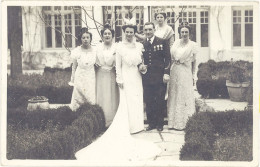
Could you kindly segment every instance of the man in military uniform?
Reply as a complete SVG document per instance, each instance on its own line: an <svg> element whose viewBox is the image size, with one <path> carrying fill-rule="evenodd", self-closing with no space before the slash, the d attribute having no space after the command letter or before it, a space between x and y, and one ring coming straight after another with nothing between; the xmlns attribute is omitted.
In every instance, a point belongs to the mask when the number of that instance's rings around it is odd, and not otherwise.
<svg viewBox="0 0 260 167"><path fill-rule="evenodd" d="M146 108L147 120L149 125L146 130L148 131L157 128L158 132L163 130L163 122L164 116L163 112L164 108L164 102L166 90L166 84L169 80L170 66L170 50L169 46L166 41L158 37L154 36L155 29L155 25L151 22L147 22L144 26L144 32L146 39L143 43L144 47L143 56L143 64L139 65L139 71L143 74L142 76L144 95L144 101L146 104Z"/></svg>

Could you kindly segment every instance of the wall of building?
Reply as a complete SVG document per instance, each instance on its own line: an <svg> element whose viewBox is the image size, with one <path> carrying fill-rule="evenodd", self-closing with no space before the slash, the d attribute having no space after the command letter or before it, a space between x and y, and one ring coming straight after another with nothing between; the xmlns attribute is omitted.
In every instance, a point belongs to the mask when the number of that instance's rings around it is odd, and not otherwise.
<svg viewBox="0 0 260 167"><path fill-rule="evenodd" d="M232 27L232 7L230 6L222 7L224 6L219 6L215 7L211 7L210 12L210 20L209 24L210 28L209 33L210 56L209 58L214 60L217 61L230 61L231 59L236 60L240 60L253 61L253 48L245 49L247 48L233 48L232 45L232 32L233 34Z"/></svg>
<svg viewBox="0 0 260 167"><path fill-rule="evenodd" d="M22 19L23 21L23 50L22 54L23 62L23 69L27 70L34 69L42 69L46 66L51 67L65 68L70 66L70 62L69 58L70 52L66 50L49 49L47 50L42 48L42 38L43 32L42 32L44 24L38 14L41 13L41 7L23 7ZM215 7L211 7L209 13L209 48L206 50L202 48L199 56L197 57L199 58L198 63L205 62L210 59L217 61L242 60L253 61L253 48L244 49L246 48L232 48L232 7L230 6L221 7L220 5ZM92 44L95 45L100 42L101 38L99 33L102 27L97 23L99 27L98 32L94 22L91 18L87 17L88 18L81 18L84 20L86 19L89 27L93 35L93 39ZM94 7L94 14L95 18L99 23L103 23L103 15L101 6ZM144 8L144 22L148 21L148 8L146 5ZM88 7L86 11L92 16L92 8ZM82 27L86 26L82 21ZM81 16L85 16L84 14Z"/></svg>

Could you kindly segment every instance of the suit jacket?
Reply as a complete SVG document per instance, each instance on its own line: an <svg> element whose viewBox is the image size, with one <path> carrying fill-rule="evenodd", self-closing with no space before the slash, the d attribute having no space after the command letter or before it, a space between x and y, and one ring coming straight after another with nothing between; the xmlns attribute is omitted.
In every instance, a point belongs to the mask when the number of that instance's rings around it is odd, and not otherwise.
<svg viewBox="0 0 260 167"><path fill-rule="evenodd" d="M143 42L144 48L143 56L144 64L147 65L147 71L146 73L142 75L144 85L149 85L162 84L163 82L163 75L166 74L170 75L170 49L168 43L167 45L167 41L162 39L155 36L155 37L152 44L151 44L146 40Z"/></svg>

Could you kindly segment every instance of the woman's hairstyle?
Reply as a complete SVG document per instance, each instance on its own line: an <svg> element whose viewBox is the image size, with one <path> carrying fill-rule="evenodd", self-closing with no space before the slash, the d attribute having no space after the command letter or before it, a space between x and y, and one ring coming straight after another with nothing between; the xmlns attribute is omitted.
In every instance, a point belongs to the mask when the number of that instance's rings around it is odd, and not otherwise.
<svg viewBox="0 0 260 167"><path fill-rule="evenodd" d="M137 31L137 27L138 26L129 24L127 25L122 26L123 31L125 32L126 28L133 28L134 29L134 33L138 32Z"/></svg>
<svg viewBox="0 0 260 167"><path fill-rule="evenodd" d="M190 27L188 22L187 21L183 21L178 28L178 33L181 34L181 30L182 28L186 28L190 31L188 32L191 32L191 27Z"/></svg>
<svg viewBox="0 0 260 167"><path fill-rule="evenodd" d="M112 35L112 37L114 37L114 33L115 33L113 29L111 27L109 23L106 23L101 31L102 38L106 29L107 30L111 31Z"/></svg>
<svg viewBox="0 0 260 167"><path fill-rule="evenodd" d="M168 18L167 17L166 13L165 12L161 12L159 13L155 13L155 21L156 19L159 14L163 15L164 19Z"/></svg>
<svg viewBox="0 0 260 167"><path fill-rule="evenodd" d="M163 15L164 19L168 18L167 17L167 16L166 12L162 9L158 8L160 9L158 9L155 11L155 15L154 16L156 21L156 17L160 14Z"/></svg>
<svg viewBox="0 0 260 167"><path fill-rule="evenodd" d="M83 27L82 29L81 27L80 33L78 35L78 40L81 45L82 43L81 39L83 34L86 33L90 35L90 43L92 40L92 33L88 31L88 28L87 27Z"/></svg>

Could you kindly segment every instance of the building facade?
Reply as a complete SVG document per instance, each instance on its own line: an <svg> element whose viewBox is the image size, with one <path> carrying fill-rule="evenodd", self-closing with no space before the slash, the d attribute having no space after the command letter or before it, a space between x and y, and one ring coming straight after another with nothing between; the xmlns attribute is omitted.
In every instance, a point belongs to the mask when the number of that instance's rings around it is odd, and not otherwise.
<svg viewBox="0 0 260 167"><path fill-rule="evenodd" d="M102 27L105 23L109 22L115 30L115 42L121 41L123 37L122 26L124 22L123 18L135 17L138 30L142 33L143 24L148 21L155 22L154 14L158 8L163 9L167 14L167 22L173 29L175 33L175 39L179 38L178 29L179 24L184 20L188 21L192 29L190 36L191 40L196 41L200 47L199 53L197 58L198 64L212 59L216 61L235 60L244 60L253 61L253 35L254 20L256 16L253 6L37 6L22 7L23 48L22 57L24 70L35 70L42 69L46 66L51 67L64 68L70 66L69 56L70 50L74 48L79 44L77 40L77 35L82 27L88 27L93 36L92 44L95 45L101 42L100 31Z"/></svg>

